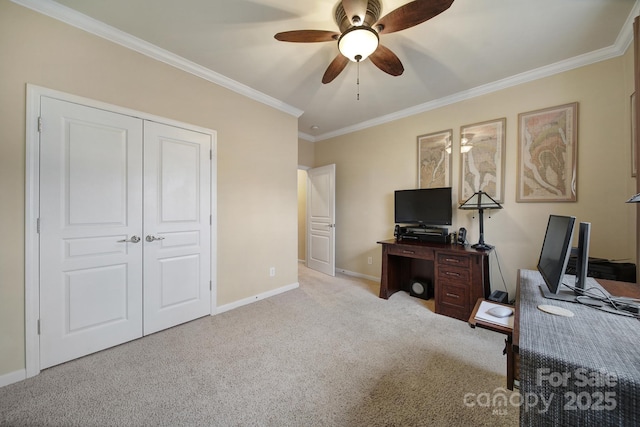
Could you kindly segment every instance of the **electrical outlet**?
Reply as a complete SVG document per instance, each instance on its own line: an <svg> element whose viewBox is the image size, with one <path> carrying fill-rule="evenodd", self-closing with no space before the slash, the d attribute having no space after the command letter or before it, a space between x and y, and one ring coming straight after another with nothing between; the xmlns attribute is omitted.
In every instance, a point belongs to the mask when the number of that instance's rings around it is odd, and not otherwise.
<svg viewBox="0 0 640 427"><path fill-rule="evenodd" d="M372 263L372 257L368 257L367 260L367 262L370 266Z"/></svg>
<svg viewBox="0 0 640 427"><path fill-rule="evenodd" d="M269 273L270 277L274 277L276 274L275 267L271 267L269 271Z"/></svg>

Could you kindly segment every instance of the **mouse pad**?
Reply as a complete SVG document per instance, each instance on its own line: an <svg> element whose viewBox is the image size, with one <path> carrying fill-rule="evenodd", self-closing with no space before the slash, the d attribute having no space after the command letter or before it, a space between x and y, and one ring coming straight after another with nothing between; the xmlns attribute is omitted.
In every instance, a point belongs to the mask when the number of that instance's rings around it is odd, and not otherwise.
<svg viewBox="0 0 640 427"><path fill-rule="evenodd" d="M556 315L568 317L573 317L574 313L571 311L557 306L549 305L539 305L538 308L539 309L545 312Z"/></svg>

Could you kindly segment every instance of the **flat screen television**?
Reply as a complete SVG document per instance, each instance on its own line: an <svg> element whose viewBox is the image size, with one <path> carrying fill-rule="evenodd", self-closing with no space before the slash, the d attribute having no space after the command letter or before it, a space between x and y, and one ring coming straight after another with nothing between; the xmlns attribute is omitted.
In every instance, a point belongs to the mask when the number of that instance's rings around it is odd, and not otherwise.
<svg viewBox="0 0 640 427"><path fill-rule="evenodd" d="M572 216L568 216L550 215L548 221L544 239L537 267L546 285L546 289L541 285L541 290L546 298L576 302L576 294L572 291L568 292L560 289L562 285L564 276L571 251L574 226L576 218Z"/></svg>
<svg viewBox="0 0 640 427"><path fill-rule="evenodd" d="M451 187L445 187L441 188L399 190L395 191L394 200L395 224L409 224L432 225L436 226L445 225L452 225L452 191Z"/></svg>

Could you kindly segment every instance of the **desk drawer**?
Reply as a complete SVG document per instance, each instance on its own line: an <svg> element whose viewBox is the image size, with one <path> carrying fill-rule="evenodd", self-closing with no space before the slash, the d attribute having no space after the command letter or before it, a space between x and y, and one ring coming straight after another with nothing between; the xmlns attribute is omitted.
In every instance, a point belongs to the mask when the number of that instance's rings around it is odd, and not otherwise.
<svg viewBox="0 0 640 427"><path fill-rule="evenodd" d="M471 257L463 255L455 254L439 253L437 257L437 261L439 265L443 266L445 265L458 267L468 269L471 261Z"/></svg>
<svg viewBox="0 0 640 427"><path fill-rule="evenodd" d="M469 298L468 297L469 287L464 285L451 283L443 283L441 287L440 300L442 304L458 307L467 311Z"/></svg>
<svg viewBox="0 0 640 427"><path fill-rule="evenodd" d="M470 270L468 269L451 267L439 265L438 272L438 279L444 282L462 284L460 285L469 286L470 284Z"/></svg>
<svg viewBox="0 0 640 427"><path fill-rule="evenodd" d="M434 260L434 252L433 248L426 247L415 245L387 245L388 255L396 255L404 257L425 259L428 260Z"/></svg>

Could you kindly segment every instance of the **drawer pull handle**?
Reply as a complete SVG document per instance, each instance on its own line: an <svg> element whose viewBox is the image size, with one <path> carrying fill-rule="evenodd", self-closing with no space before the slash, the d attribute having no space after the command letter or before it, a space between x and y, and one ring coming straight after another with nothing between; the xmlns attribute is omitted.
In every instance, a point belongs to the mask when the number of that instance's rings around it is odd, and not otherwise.
<svg viewBox="0 0 640 427"><path fill-rule="evenodd" d="M406 254L415 254L415 251L403 250L402 252Z"/></svg>
<svg viewBox="0 0 640 427"><path fill-rule="evenodd" d="M460 260L458 259L446 258L445 261L451 263L460 263Z"/></svg>
<svg viewBox="0 0 640 427"><path fill-rule="evenodd" d="M455 272L445 272L446 275L460 277L460 274Z"/></svg>
<svg viewBox="0 0 640 427"><path fill-rule="evenodd" d="M445 294L449 297L460 298L459 295L449 293Z"/></svg>

